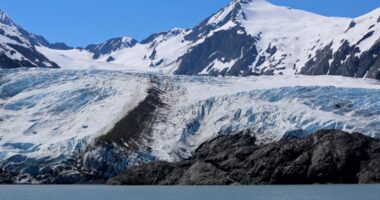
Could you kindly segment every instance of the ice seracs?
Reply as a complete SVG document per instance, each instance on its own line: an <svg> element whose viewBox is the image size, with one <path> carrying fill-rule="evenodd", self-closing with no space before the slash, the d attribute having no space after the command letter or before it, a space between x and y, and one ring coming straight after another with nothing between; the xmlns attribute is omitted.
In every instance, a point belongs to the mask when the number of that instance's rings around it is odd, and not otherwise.
<svg viewBox="0 0 380 200"><path fill-rule="evenodd" d="M0 166L9 170L31 173L36 176L45 175L51 170L59 174L62 169L77 173L86 171L108 177L119 173L128 166L154 160L174 161L189 157L195 149L205 142L219 135L234 134L247 131L255 135L260 143L267 143L279 140L286 134L305 136L321 129L335 129L361 133L374 137L380 138L380 111L379 106L380 98L379 85L376 80L357 79L334 76L301 76L287 75L275 77L268 76L252 77L223 77L169 76L153 74L141 74L116 71L82 70L54 70L38 69L30 70L0 70ZM117 124L145 101L154 102L158 100L164 105L154 109L147 118L140 112L134 112L133 118L149 120L143 122L148 131L135 131L129 144L120 137L111 138L113 142L106 145L100 142ZM151 88L156 89L155 100L147 97ZM135 127L127 122L120 126ZM140 109L152 109L148 107Z"/></svg>

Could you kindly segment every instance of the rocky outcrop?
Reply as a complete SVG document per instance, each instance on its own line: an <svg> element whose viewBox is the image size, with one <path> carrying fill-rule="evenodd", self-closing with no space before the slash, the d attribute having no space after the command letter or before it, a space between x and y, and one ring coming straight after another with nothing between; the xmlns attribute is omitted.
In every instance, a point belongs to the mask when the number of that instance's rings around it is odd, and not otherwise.
<svg viewBox="0 0 380 200"><path fill-rule="evenodd" d="M257 42L258 38L248 35L240 26L233 29L225 31L219 31L202 43L194 47L186 54L181 59L181 63L175 73L179 75L195 75L203 73L206 73L210 75L231 75L235 76L240 75L253 75L252 71L249 67L255 60L258 54L255 44ZM220 69L215 69L212 67L217 67L221 63L231 63Z"/></svg>
<svg viewBox="0 0 380 200"><path fill-rule="evenodd" d="M304 68L301 69L300 74L309 75L340 75L344 76L361 78L364 77L369 78L380 79L380 59L379 55L380 47L380 41L376 42L369 50L364 52L361 54L360 50L357 45L369 37L374 33L370 32L364 37L355 45L350 46L349 41L343 41L341 46L335 53L331 49L331 44L327 46L323 49L317 51L316 56L311 59L306 63ZM360 56L356 55L359 54Z"/></svg>
<svg viewBox="0 0 380 200"><path fill-rule="evenodd" d="M4 171L0 169L0 184L7 184L12 183L12 177L10 173L6 172L4 172Z"/></svg>
<svg viewBox="0 0 380 200"><path fill-rule="evenodd" d="M8 46L4 46L0 44L0 48L2 52L0 52L0 68L7 68L28 67L32 67L53 68L59 68L59 66L55 63L49 60L42 54L36 50L34 46L27 48L22 45L14 44L10 44L10 43L6 45ZM13 59L9 54L13 55L18 54L24 58L20 60L16 59Z"/></svg>
<svg viewBox="0 0 380 200"><path fill-rule="evenodd" d="M281 184L344 183L380 183L380 141L358 133L350 134L340 131L328 130L318 132L305 138L285 139L278 142L261 146L255 145L255 138L242 134L227 136L221 136L199 147L192 158L177 163L157 162L129 168L120 175L108 180L108 184L145 185L173 185L177 184L184 185L218 185L241 184Z"/></svg>

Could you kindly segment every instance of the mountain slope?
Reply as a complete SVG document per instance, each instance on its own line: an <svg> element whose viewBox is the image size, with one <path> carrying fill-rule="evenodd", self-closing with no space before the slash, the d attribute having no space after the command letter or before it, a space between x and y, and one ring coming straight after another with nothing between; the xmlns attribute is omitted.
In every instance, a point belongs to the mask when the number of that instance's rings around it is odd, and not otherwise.
<svg viewBox="0 0 380 200"><path fill-rule="evenodd" d="M324 74L349 76L354 77L367 77L380 79L380 8L362 16L351 20L350 24L344 32L338 35L332 40L327 43L321 48L319 48L315 56L305 64L305 67L301 69L301 74L315 75Z"/></svg>
<svg viewBox="0 0 380 200"><path fill-rule="evenodd" d="M362 16L352 19L348 18L326 17L299 10L273 5L263 0L234 0L225 8L208 18L192 29L174 29L168 32L154 34L141 42L130 45L125 48L112 48L113 39L97 47L106 47L106 50L99 52L93 51L94 45L87 48L99 62L98 66L106 69L108 66L105 62L119 66L123 69L184 75L272 75L281 74L288 75L292 74L321 75L327 74L359 77L380 78L379 69L380 8ZM48 57L51 52L44 50ZM120 38L116 40L120 45Z"/></svg>
<svg viewBox="0 0 380 200"><path fill-rule="evenodd" d="M90 52L94 53L93 57L94 59L98 59L101 55L104 55L112 53L112 52L126 48L130 48L134 46L138 42L134 39L126 36L123 37L110 39L105 42L101 44L91 45L86 46L84 49L89 51ZM106 59L108 60L108 62L113 60L111 59Z"/></svg>
<svg viewBox="0 0 380 200"><path fill-rule="evenodd" d="M26 31L14 23L4 12L0 10L0 68L32 67L58 68L58 65L52 61L51 61L38 51L36 50L35 45L49 44L43 37L32 34Z"/></svg>

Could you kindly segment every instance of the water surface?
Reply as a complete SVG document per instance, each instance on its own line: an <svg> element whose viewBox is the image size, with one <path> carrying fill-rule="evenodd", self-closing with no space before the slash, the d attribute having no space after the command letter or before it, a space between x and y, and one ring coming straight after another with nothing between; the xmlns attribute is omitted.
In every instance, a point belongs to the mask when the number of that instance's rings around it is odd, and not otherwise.
<svg viewBox="0 0 380 200"><path fill-rule="evenodd" d="M126 186L76 185L64 186L58 185L50 186L8 185L2 185L0 188L0 199L5 200L98 200L190 200L251 200L340 200L380 200L380 185L318 185L296 186L215 186L170 186L166 187L152 186Z"/></svg>

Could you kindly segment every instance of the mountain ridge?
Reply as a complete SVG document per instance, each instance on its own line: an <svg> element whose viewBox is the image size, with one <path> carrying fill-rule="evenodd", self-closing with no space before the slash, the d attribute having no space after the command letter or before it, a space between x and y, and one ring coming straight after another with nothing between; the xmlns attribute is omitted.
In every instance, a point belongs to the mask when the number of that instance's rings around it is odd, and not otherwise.
<svg viewBox="0 0 380 200"><path fill-rule="evenodd" d="M56 63L50 60L45 56L36 50L35 46L40 45L50 46L58 44L50 44L46 39L41 36L33 34L27 31L15 23L5 12L0 9L0 68L30 67L56 68L60 68Z"/></svg>
<svg viewBox="0 0 380 200"><path fill-rule="evenodd" d="M99 69L116 69L143 72L155 72L167 74L187 75L236 76L263 75L287 75L291 74L314 75L337 75L380 79L380 8L356 18L328 17L288 7L274 5L264 0L234 0L224 8L209 17L191 29L173 29L167 32L156 33L141 41L130 38L126 41L121 37L113 38L99 44L89 45L84 48L74 49L63 44L51 44L39 36L32 35L31 40L39 52L63 68L80 69L94 68Z"/></svg>

